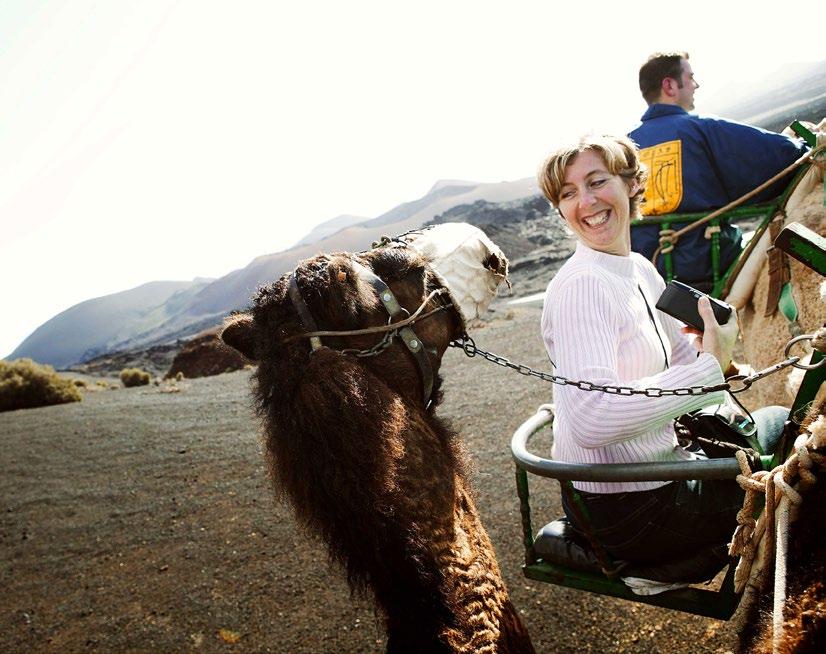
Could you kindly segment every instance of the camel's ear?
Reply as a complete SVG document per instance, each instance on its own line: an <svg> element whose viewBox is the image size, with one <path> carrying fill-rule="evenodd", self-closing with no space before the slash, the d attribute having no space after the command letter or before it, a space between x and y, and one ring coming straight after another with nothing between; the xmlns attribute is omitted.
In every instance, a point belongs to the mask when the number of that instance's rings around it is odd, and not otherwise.
<svg viewBox="0 0 826 654"><path fill-rule="evenodd" d="M255 353L254 334L254 324L252 316L246 313L242 313L230 316L226 319L224 327L221 333L222 340L228 345L237 350L247 358L252 361L256 361Z"/></svg>

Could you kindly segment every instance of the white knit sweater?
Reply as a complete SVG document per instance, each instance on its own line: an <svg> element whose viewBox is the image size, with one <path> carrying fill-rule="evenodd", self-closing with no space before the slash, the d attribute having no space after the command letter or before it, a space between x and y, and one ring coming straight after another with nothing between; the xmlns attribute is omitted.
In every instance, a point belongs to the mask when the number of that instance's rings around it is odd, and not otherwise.
<svg viewBox="0 0 826 654"><path fill-rule="evenodd" d="M698 355L690 339L680 331L682 324L653 307L665 285L652 264L635 252L626 257L597 252L579 242L575 252L551 281L546 292L541 325L544 342L557 374L573 380L585 380L600 384L666 389L722 383L723 377L718 361L708 352ZM678 446L672 420L682 414L723 401L723 392L694 396L647 397L642 395L622 396L555 385L554 455L557 460L590 464L688 460L694 456ZM635 482L609 483L575 482L575 488L594 493L611 493L654 489L669 482ZM645 302L656 319L654 325Z"/></svg>

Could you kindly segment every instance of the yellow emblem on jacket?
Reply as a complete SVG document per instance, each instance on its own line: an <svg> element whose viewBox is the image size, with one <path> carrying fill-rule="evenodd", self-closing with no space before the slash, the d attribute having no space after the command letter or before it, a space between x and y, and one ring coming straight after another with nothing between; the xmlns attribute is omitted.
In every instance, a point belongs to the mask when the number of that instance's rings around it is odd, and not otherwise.
<svg viewBox="0 0 826 654"><path fill-rule="evenodd" d="M644 197L645 201L641 208L644 215L657 215L674 213L682 200L683 192L681 152L681 140L673 140L640 150L641 161L646 165L649 171L649 179Z"/></svg>

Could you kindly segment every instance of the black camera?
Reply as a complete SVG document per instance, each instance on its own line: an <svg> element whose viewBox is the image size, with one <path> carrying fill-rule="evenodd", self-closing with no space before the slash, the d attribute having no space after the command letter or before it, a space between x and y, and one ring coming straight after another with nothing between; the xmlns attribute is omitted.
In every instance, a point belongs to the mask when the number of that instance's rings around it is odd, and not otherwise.
<svg viewBox="0 0 826 654"><path fill-rule="evenodd" d="M672 316L686 324L703 332L704 324L697 307L697 302L704 294L696 289L678 281L670 281L656 303L656 308ZM709 297L712 309L718 324L725 324L729 320L733 307L725 302Z"/></svg>

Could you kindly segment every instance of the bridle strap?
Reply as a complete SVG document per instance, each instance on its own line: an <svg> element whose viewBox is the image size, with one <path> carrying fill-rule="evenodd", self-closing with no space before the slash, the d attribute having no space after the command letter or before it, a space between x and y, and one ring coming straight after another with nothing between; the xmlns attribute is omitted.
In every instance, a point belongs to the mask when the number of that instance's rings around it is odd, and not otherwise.
<svg viewBox="0 0 826 654"><path fill-rule="evenodd" d="M405 346L417 362L422 380L424 401L426 406L430 405L434 382L433 368L425 350L424 345L411 326L412 322L397 328L397 332ZM371 270L353 258L351 262L354 272L373 287L390 318L389 328L393 326L392 320L405 314L409 317L409 313L398 301L387 284ZM298 287L296 272L294 270L289 279L288 292L292 303L298 314L304 328L311 333L319 332L318 327ZM313 351L322 347L320 336L303 334L297 337L308 336Z"/></svg>
<svg viewBox="0 0 826 654"><path fill-rule="evenodd" d="M298 314L301 321L305 329L310 332L318 331L317 325L304 301L297 283L296 271L293 271L290 277L288 290L291 301ZM309 339L313 351L322 347L320 337L312 335Z"/></svg>
<svg viewBox="0 0 826 654"><path fill-rule="evenodd" d="M411 326L407 325L399 329L399 335L405 346L417 362L422 377L424 400L425 404L429 406L434 383L434 377L431 362L425 351L424 345ZM410 314L400 304L386 283L371 270L357 261L352 259L353 268L358 272L360 277L370 283L376 291L380 300L390 316L391 320L403 314Z"/></svg>
<svg viewBox="0 0 826 654"><path fill-rule="evenodd" d="M446 310L450 305L440 305L428 311L423 310L432 299L443 294L444 289L436 289L428 295L416 311L408 317L396 322L365 328L349 330L321 330L313 332L304 332L287 337L281 342L285 343L304 338L308 339L314 336L322 337L331 336L337 337L371 335L389 332L397 332L401 327L421 321L439 312Z"/></svg>

